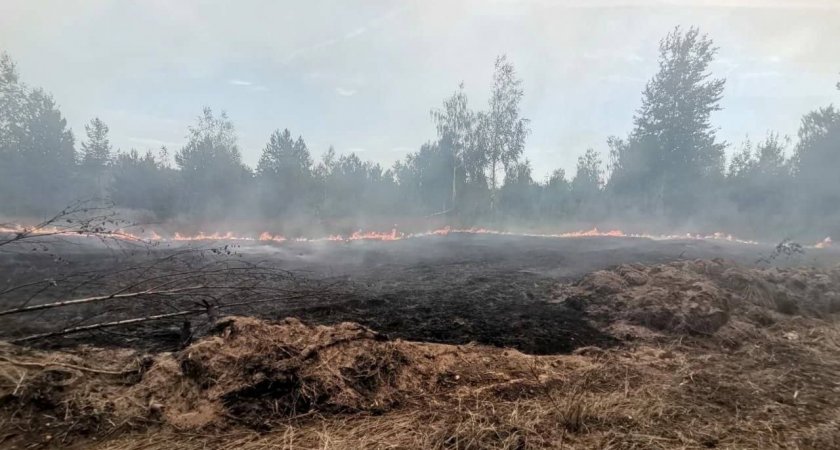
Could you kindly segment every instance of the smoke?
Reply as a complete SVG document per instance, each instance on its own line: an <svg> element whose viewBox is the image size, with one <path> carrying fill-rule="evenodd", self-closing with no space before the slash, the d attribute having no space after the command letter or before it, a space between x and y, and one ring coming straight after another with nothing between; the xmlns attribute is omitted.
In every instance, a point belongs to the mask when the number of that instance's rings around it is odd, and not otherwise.
<svg viewBox="0 0 840 450"><path fill-rule="evenodd" d="M196 5L152 5L148 11L98 5L55 4L55 17L40 16L29 4L11 2L3 8L33 27L1 27L1 35L21 67L10 57L3 58L0 122L0 214L5 222L30 223L79 198L108 197L127 215L170 235L224 232L310 238L363 231L417 233L446 226L551 233L593 229L618 229L634 234L729 233L751 239L797 238L809 242L840 234L836 174L840 167L840 114L834 107L837 63L824 55L835 54L837 8L829 2L730 3L697 1L678 8L647 1L585 3L506 2L408 5L398 8L341 6L334 29L301 26L294 15L283 14L282 40L256 25L267 15L241 7L225 14L196 15ZM89 33L120 27L122 32L84 56L89 64L75 64L34 51L37 39L65 50L90 36L65 37L68 24L56 18L71 17ZM150 14L161 41L148 39L149 31L121 26L129 16ZM206 108L195 121L190 118L208 101L226 106L232 114ZM170 142L162 149L130 150L139 142ZM167 112L149 106L166 95ZM117 111L99 100L107 97L120 104ZM671 28L673 23L694 23L701 27ZM57 93L55 99L35 84ZM690 50L677 59L678 47ZM232 30L220 37L214 29Z"/></svg>

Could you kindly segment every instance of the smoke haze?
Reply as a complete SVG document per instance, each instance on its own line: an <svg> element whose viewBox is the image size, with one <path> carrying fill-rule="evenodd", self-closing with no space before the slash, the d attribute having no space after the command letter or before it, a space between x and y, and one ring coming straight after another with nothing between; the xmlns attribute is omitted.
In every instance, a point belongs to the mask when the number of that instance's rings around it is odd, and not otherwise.
<svg viewBox="0 0 840 450"><path fill-rule="evenodd" d="M839 234L835 191L840 149L836 84L840 76L840 5L833 1L692 1L679 3L646 0L545 2L536 0L476 2L307 2L306 6L274 2L142 2L4 2L0 7L0 50L6 52L2 118L2 215L9 220L45 214L76 198L107 196L122 208L177 228L236 227L299 234L317 225L327 233L365 227L387 229L395 224L411 229L450 224L566 230L598 226L638 232L719 231L755 236L817 238ZM660 92L646 96L644 89L656 80L662 58L660 42L673 32L685 37L694 30L707 37L713 50L701 73L726 83L690 118L694 128L639 126L641 116L650 124L669 114L654 103L691 91L685 85L669 90L665 73ZM483 125L494 111L506 124L488 131ZM508 91L495 89L509 66ZM683 141L695 131L705 133L705 139ZM493 105L494 92L503 92L502 100Z"/></svg>

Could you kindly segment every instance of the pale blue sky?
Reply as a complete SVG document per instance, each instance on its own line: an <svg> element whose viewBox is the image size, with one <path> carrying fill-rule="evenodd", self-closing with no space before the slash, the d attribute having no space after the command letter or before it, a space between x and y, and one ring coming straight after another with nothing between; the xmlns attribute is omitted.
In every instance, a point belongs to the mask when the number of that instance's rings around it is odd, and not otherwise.
<svg viewBox="0 0 840 450"><path fill-rule="evenodd" d="M174 152L183 142L186 130L204 105L226 110L236 125L245 161L253 165L273 128L286 128L304 137L316 158L333 144L339 153L352 151L387 166L435 136L429 113L463 81L474 107L486 105L495 55L506 53L524 79L523 115L532 121L525 154L532 162L539 180L559 166L572 173L577 157L589 146L604 152L606 136L627 134L645 82L656 70L657 40L676 25L698 25L721 47L714 71L728 80L722 111L712 117L723 138L737 144L747 135L760 139L769 129L794 136L802 113L840 99L834 87L840 76L840 0L652 0L298 1L234 1L1 0L0 5L0 49L8 51L17 62L24 81L52 92L79 138L88 119L98 115L110 125L113 143L122 149L167 146Z"/></svg>

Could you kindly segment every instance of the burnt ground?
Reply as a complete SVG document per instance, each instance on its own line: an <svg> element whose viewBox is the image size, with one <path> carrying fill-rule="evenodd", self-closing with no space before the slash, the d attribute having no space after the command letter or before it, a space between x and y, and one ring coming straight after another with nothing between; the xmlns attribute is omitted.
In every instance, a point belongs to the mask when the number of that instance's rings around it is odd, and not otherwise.
<svg viewBox="0 0 840 450"><path fill-rule="evenodd" d="M681 259L724 258L749 266L771 253L772 246L738 244L722 241L675 240L657 241L640 238L571 238L565 239L511 236L458 234L387 242L368 241L245 245L232 249L235 258L275 265L326 287L321 296L296 302L271 302L232 312L274 319L292 316L314 324L333 324L345 321L357 322L392 337L418 341L460 344L471 342L513 348L532 354L567 353L583 346L610 347L615 339L594 328L584 312L550 300L557 281L572 281L592 271L626 263L657 264ZM104 271L182 249L165 247L146 252L105 250L82 244L20 254L0 254L0 279L8 285L69 271ZM177 345L180 320L109 331L91 332L38 342L38 346L55 347L82 344L117 345L145 349L163 350ZM70 318L53 312L41 314L21 325L17 316L1 317L0 328L16 331L2 333L11 336L55 329L57 323L84 323L90 314L98 320L109 319L109 311L89 310ZM777 260L773 264L832 265L839 260L837 250L810 250L791 259ZM3 308L14 305L22 299L7 295L0 298ZM201 243L206 247L225 243Z"/></svg>
<svg viewBox="0 0 840 450"><path fill-rule="evenodd" d="M552 239L465 235L387 242L256 245L197 253L172 261L185 247L125 251L64 242L49 250L0 255L4 283L19 284L46 278L56 281L10 292L0 286L0 309L18 305L33 289L39 303L106 293L142 278L159 284L165 273L222 266L228 274L245 261L247 273L260 279L267 263L285 270L269 270L265 294L283 298L228 311L208 329L208 310L189 316L196 336L191 342L178 342L182 318L25 342L25 346L0 343L0 448L196 449L455 448L523 450L549 448L672 449L840 448L840 360L840 268L837 250L806 250L806 254L759 262L773 247L702 241L659 241L619 238ZM69 327L184 309L201 297L183 298L183 290L173 298L125 298L0 317L0 334L8 338ZM230 279L213 273L206 296L216 296ZM290 292L307 292L306 297L289 297ZM228 306L241 298L223 298Z"/></svg>

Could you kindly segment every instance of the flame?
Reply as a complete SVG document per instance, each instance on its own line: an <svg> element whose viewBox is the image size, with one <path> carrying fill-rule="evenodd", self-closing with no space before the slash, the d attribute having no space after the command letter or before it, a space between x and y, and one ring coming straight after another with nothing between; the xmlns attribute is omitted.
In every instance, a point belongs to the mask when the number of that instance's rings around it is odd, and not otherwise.
<svg viewBox="0 0 840 450"><path fill-rule="evenodd" d="M483 228L453 229L449 227L444 227L422 235L447 235L451 233L483 234L552 238L608 237L617 237L644 238L656 240L670 240L683 239L706 240L724 240L732 242L747 244L758 244L758 242L753 240L738 239L727 233L717 232L710 234L693 234L689 233L681 234L668 234L626 233L617 229L606 231L601 231L596 227L590 230L584 230L560 233L520 233L487 229Z"/></svg>
<svg viewBox="0 0 840 450"><path fill-rule="evenodd" d="M228 232L185 234L177 232L168 237L163 236L154 230L146 230L135 232L119 229L109 231L108 236L112 238L136 241L173 242L208 241L229 241L274 243L278 244L286 242L341 242L364 241L394 241L431 236L447 236L451 234L467 234L513 236L548 238L574 238L597 237L624 238L644 238L656 240L714 240L753 245L760 243L753 240L739 239L727 233L719 232L708 234L664 234L628 233L617 229L602 231L596 227L592 229L557 233L522 233L477 227L463 228L444 227L425 232L415 233L399 232L395 225L390 231L370 231L358 230L348 235L335 234L317 238L299 237L291 239L283 235L265 231L255 237ZM82 232L53 227L35 229L16 224L0 224L0 234L12 234L29 233L33 235L83 236L98 236L93 232ZM808 247L819 249L830 248L834 243L829 236L821 241Z"/></svg>
<svg viewBox="0 0 840 450"><path fill-rule="evenodd" d="M29 233L37 235L56 234L77 234L79 233L71 232L52 226L35 229L32 227L27 227L16 224L5 224L0 226L0 233L14 234Z"/></svg>
<svg viewBox="0 0 840 450"><path fill-rule="evenodd" d="M231 232L227 232L223 234L219 233L206 234L201 232L195 235L188 235L186 236L176 232L172 238L173 241L217 241L221 240L228 241L254 241L255 239L250 237L238 236Z"/></svg>
<svg viewBox="0 0 840 450"><path fill-rule="evenodd" d="M279 235L273 235L267 232L264 232L259 235L258 240L261 241L281 242L285 242L287 240L284 236L277 234Z"/></svg>
<svg viewBox="0 0 840 450"><path fill-rule="evenodd" d="M407 236L402 233L399 233L396 228L392 228L391 233L381 232L363 232L360 230L351 234L346 240L352 241L359 240L370 240L391 241L400 240Z"/></svg>

